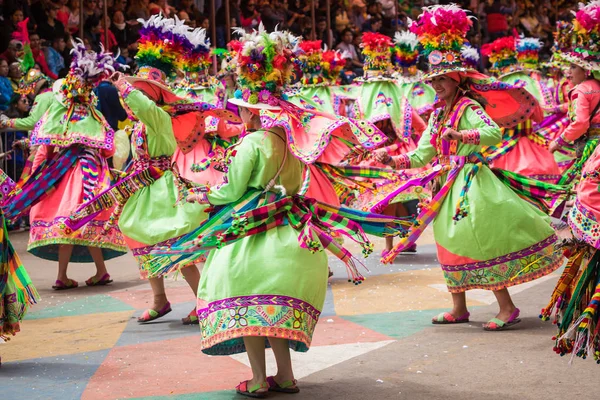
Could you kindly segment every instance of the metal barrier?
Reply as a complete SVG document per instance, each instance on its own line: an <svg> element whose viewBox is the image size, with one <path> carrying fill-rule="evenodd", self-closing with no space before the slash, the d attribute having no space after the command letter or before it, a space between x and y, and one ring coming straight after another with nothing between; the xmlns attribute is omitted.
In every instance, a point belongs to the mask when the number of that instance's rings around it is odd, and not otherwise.
<svg viewBox="0 0 600 400"><path fill-rule="evenodd" d="M12 179L16 182L18 181L25 165L26 158L22 150L18 149L13 151L11 144L18 140L17 135L25 131L19 131L12 129L2 129L0 132L0 168Z"/></svg>

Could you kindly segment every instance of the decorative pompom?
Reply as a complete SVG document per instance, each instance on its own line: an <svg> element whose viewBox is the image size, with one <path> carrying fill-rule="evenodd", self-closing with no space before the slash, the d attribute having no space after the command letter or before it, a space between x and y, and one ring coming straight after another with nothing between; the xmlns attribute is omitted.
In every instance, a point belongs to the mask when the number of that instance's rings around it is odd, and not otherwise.
<svg viewBox="0 0 600 400"><path fill-rule="evenodd" d="M411 25L410 30L417 35L423 47L424 54L427 56L433 51L437 50L441 51L448 50L459 52L466 40L466 36L472 25L472 21L464 10L454 4L448 5L438 5L423 8L423 13L419 16L418 20Z"/></svg>
<svg viewBox="0 0 600 400"><path fill-rule="evenodd" d="M413 66L418 62L419 52L419 42L417 36L413 32L405 31L403 32L396 32L394 39L394 45L392 49L392 61L395 66L409 68Z"/></svg>

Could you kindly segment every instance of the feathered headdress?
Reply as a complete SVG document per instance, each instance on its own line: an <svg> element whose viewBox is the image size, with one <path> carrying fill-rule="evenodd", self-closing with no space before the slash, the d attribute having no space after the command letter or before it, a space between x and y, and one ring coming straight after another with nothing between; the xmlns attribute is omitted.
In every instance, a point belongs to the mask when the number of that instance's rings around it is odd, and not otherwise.
<svg viewBox="0 0 600 400"><path fill-rule="evenodd" d="M510 36L497 39L491 43L485 44L482 48L482 54L488 57L492 66L489 71L499 75L505 75L522 69L518 66L517 59L516 37Z"/></svg>
<svg viewBox="0 0 600 400"><path fill-rule="evenodd" d="M600 71L600 1L596 0L584 5L580 3L580 9L576 12L573 24L574 45L572 51L564 54L564 59L585 69L592 71Z"/></svg>
<svg viewBox="0 0 600 400"><path fill-rule="evenodd" d="M212 52L217 55L222 57L221 69L217 75L217 78L220 79L233 74L236 72L237 67L236 63L237 55L242 48L243 48L243 44L237 40L231 40L227 45L227 49L217 49Z"/></svg>
<svg viewBox="0 0 600 400"><path fill-rule="evenodd" d="M480 55L477 49L465 43L461 50L461 58L464 64L474 70L478 69L480 59Z"/></svg>
<svg viewBox="0 0 600 400"><path fill-rule="evenodd" d="M302 85L324 85L335 84L338 82L341 71L345 64L344 55L338 51L328 50L326 45L324 50L320 39L315 41L302 41L299 45L301 51L298 55L298 58L302 72L302 76L301 81Z"/></svg>
<svg viewBox="0 0 600 400"><path fill-rule="evenodd" d="M87 50L83 42L79 38L77 42L72 41L73 49L71 50L72 58L69 72L65 78L56 82L55 91L57 88L61 98L68 103L90 104L94 97L92 91L93 87L101 81L114 73L119 66L113 54L109 52L105 52L101 44L102 51L99 53Z"/></svg>
<svg viewBox="0 0 600 400"><path fill-rule="evenodd" d="M468 44L466 36L472 25L472 21L464 10L454 4L425 7L418 20L411 25L410 30L417 35L422 47L422 52L428 61L431 70L424 76L428 78L450 72L468 71L470 67L462 63L461 52L464 45Z"/></svg>
<svg viewBox="0 0 600 400"><path fill-rule="evenodd" d="M184 50L178 59L178 67L187 74L194 73L205 74L212 62L210 43L210 39L207 38L205 29L201 28L197 28L192 31L185 32L183 36L186 40L184 42Z"/></svg>
<svg viewBox="0 0 600 400"><path fill-rule="evenodd" d="M258 29L247 35L242 29L235 30L241 37L240 42L244 45L237 55L237 71L239 88L234 95L235 99L241 100L252 105L263 104L267 106L274 106L278 103L277 99L284 97L283 90L290 82L294 65L297 61L297 55L299 51L299 39L288 32L275 31L271 33L267 32L261 23Z"/></svg>
<svg viewBox="0 0 600 400"><path fill-rule="evenodd" d="M539 53L542 47L542 42L536 38L532 38L520 37L517 41L516 47L517 55L517 60L520 65L525 69L530 70L534 70L538 68L539 64Z"/></svg>
<svg viewBox="0 0 600 400"><path fill-rule="evenodd" d="M413 74L416 73L416 66L419 56L419 43L418 38L415 33L407 31L402 32L395 32L394 45L392 48L392 61L395 67L401 70L403 68L409 68Z"/></svg>
<svg viewBox="0 0 600 400"><path fill-rule="evenodd" d="M376 74L382 74L390 71L392 66L391 61L391 51L390 49L393 45L391 38L382 34L374 32L365 32L362 37L362 42L360 46L362 49L362 53L365 57L364 64L365 78L373 77L373 72Z"/></svg>
<svg viewBox="0 0 600 400"><path fill-rule="evenodd" d="M29 18L17 23L17 29L12 34L12 38L22 43L23 49L19 56L20 66L23 75L19 82L18 88L16 92L22 95L29 95L36 94L37 88L41 87L42 82L50 83L51 79L38 70L33 68L35 64L35 62L31 48L27 27Z"/></svg>
<svg viewBox="0 0 600 400"><path fill-rule="evenodd" d="M139 19L141 27L139 31L140 37L138 41L138 50L135 57L139 66L138 77L154 79L158 71L163 79L174 75L178 59L183 49L184 37L181 33L174 32L176 29L176 20L164 18L160 15L153 15L147 20ZM177 31L185 28L178 26Z"/></svg>

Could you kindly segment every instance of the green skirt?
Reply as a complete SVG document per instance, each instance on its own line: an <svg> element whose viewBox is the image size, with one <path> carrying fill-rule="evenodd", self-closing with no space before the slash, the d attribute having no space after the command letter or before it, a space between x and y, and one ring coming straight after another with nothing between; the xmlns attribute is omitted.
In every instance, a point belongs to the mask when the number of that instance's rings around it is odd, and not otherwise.
<svg viewBox="0 0 600 400"><path fill-rule="evenodd" d="M246 352L243 337L250 336L263 336L268 347L267 337L288 339L292 350L304 352L310 347L312 336L325 300L327 286L328 266L327 255L323 252L312 253L300 247L298 240L299 232L287 225L274 228L262 233L245 238L210 253L203 270L198 292L198 313L201 331L201 347L203 352L210 355L227 355Z"/></svg>

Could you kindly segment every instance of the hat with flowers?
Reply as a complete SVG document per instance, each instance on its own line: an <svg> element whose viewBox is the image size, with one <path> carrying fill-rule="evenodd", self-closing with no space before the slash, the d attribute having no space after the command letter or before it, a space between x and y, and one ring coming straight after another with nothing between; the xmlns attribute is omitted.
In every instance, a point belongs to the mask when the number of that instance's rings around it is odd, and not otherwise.
<svg viewBox="0 0 600 400"><path fill-rule="evenodd" d="M362 42L360 46L364 57L364 73L363 80L379 79L384 78L390 74L392 70L391 55L391 48L393 45L391 38L382 34L374 32L365 32L362 37Z"/></svg>
<svg viewBox="0 0 600 400"><path fill-rule="evenodd" d="M492 65L490 71L500 76L509 74L523 69L519 66L517 58L517 42L514 36L509 36L507 37L503 37L482 46L482 54L488 57L490 62Z"/></svg>
<svg viewBox="0 0 600 400"><path fill-rule="evenodd" d="M589 71L600 71L600 0L594 0L585 5L581 3L573 21L573 48L569 51L564 52L562 58L566 61L577 65Z"/></svg>
<svg viewBox="0 0 600 400"><path fill-rule="evenodd" d="M472 25L472 22L466 11L454 4L448 5L438 5L423 8L423 12L415 22L410 26L410 30L417 35L422 47L422 55L428 60L429 70L423 78L430 78L452 72L464 72L473 71L472 67L464 62L462 55L462 47L468 44L466 36Z"/></svg>
<svg viewBox="0 0 600 400"><path fill-rule="evenodd" d="M279 108L279 99L288 99L283 91L291 80L294 64L298 62L297 55L299 51L299 38L286 31L276 31L268 33L261 23L259 29L247 34L242 28L237 31L241 36L240 41L243 45L236 58L237 62L238 89L234 94L234 98L229 100L232 104L253 108L274 110Z"/></svg>
<svg viewBox="0 0 600 400"><path fill-rule="evenodd" d="M303 75L300 81L303 86L310 85L326 85L335 84L339 82L341 72L345 64L344 55L340 52L327 49L322 49L322 40L314 41L303 41L298 45L302 51L299 53L298 58Z"/></svg>

